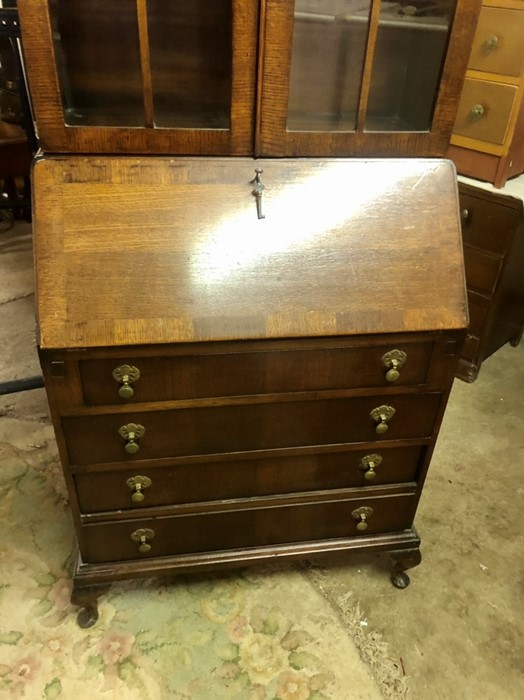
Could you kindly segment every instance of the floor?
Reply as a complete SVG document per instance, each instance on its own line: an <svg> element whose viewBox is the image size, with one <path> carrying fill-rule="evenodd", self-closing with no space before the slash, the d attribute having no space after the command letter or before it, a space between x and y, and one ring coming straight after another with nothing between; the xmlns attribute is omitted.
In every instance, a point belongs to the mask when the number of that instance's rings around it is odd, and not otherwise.
<svg viewBox="0 0 524 700"><path fill-rule="evenodd" d="M403 592L392 587L388 579L388 563L383 557L355 559L348 563L335 558L322 568L321 587L336 612L342 615L349 599L358 602L363 613L364 633L387 644L391 658L406 671L414 700L511 700L524 697L523 629L524 527L521 515L524 490L524 344L515 349L507 345L485 362L474 385L456 380L416 520L422 543L423 563L411 572L411 585ZM0 234L0 382L40 373L35 348L30 225L20 224L12 231ZM42 389L0 398L0 414L19 414L24 421L44 421L48 418Z"/></svg>

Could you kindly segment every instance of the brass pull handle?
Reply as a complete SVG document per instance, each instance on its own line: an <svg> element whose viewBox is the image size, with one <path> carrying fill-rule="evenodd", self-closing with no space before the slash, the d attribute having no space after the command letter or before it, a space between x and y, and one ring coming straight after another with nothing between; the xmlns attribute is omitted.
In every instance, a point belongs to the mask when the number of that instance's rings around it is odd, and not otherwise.
<svg viewBox="0 0 524 700"><path fill-rule="evenodd" d="M499 37L496 35L491 35L485 40L484 45L485 49L489 51L494 50L492 49L498 48L497 47L499 43Z"/></svg>
<svg viewBox="0 0 524 700"><path fill-rule="evenodd" d="M469 210L465 208L461 212L461 221L463 225L467 223L469 219L470 214Z"/></svg>
<svg viewBox="0 0 524 700"><path fill-rule="evenodd" d="M136 454L140 449L138 441L145 433L145 427L139 424L130 423L120 427L118 430L119 435L126 441L125 447L125 451L130 454Z"/></svg>
<svg viewBox="0 0 524 700"><path fill-rule="evenodd" d="M395 414L395 410L392 406L382 405L381 406L374 408L370 413L371 418L377 423L375 430L377 434L382 434L386 432L389 428L388 421L392 419Z"/></svg>
<svg viewBox="0 0 524 700"><path fill-rule="evenodd" d="M118 390L119 396L124 399L128 399L134 396L134 390L130 385L138 380L140 376L140 372L137 367L129 365L121 365L113 370L112 375L115 380L121 384Z"/></svg>
<svg viewBox="0 0 524 700"><path fill-rule="evenodd" d="M360 460L359 467L360 470L364 471L364 478L369 481L373 480L376 476L375 470L383 461L381 456L377 454L371 454L365 456Z"/></svg>
<svg viewBox="0 0 524 700"><path fill-rule="evenodd" d="M131 499L134 503L140 503L144 501L145 496L142 490L150 487L152 483L150 478L145 476L138 475L127 479L126 483L129 488L133 491Z"/></svg>
<svg viewBox="0 0 524 700"><path fill-rule="evenodd" d="M400 376L400 370L404 365L407 359L407 354L399 350L395 349L385 353L382 357L382 363L385 369L387 369L386 376L387 381L392 382L397 381Z"/></svg>
<svg viewBox="0 0 524 700"><path fill-rule="evenodd" d="M360 507L352 511L352 516L357 522L356 529L361 532L368 529L368 519L372 516L374 511L371 507Z"/></svg>
<svg viewBox="0 0 524 700"><path fill-rule="evenodd" d="M136 529L131 535L131 538L134 542L139 543L138 551L143 554L149 553L152 548L148 541L153 539L155 535L154 530L146 528Z"/></svg>
<svg viewBox="0 0 524 700"><path fill-rule="evenodd" d="M263 172L263 169L259 168L255 168L255 178L251 182L254 186L252 193L256 198L257 216L258 219L263 219L266 217L262 212L262 198L265 188L264 184L260 181L260 176Z"/></svg>
<svg viewBox="0 0 524 700"><path fill-rule="evenodd" d="M482 104L477 104L471 109L471 113L470 113L473 118L478 119L483 116L485 110Z"/></svg>

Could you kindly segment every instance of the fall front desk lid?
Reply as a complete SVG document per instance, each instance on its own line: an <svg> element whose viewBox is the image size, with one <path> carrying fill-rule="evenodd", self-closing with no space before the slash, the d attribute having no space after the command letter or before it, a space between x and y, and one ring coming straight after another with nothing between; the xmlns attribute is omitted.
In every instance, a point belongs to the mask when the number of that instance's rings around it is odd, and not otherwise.
<svg viewBox="0 0 524 700"><path fill-rule="evenodd" d="M450 161L410 159L349 159L256 160L240 158L65 157L43 157L36 162L33 175L35 252L39 341L42 348L71 348L249 339L308 337L430 331L464 328L468 322L455 170Z"/></svg>

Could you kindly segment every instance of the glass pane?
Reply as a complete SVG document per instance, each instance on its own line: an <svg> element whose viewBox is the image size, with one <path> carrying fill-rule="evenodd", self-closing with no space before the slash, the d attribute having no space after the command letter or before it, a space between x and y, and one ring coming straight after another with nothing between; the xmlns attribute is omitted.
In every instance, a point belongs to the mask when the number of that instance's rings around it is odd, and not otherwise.
<svg viewBox="0 0 524 700"><path fill-rule="evenodd" d="M0 140L7 139L7 140L16 139L25 140L26 134L22 126L24 119L21 99L18 90L19 79L16 59L15 58L14 39L0 35Z"/></svg>
<svg viewBox="0 0 524 700"><path fill-rule="evenodd" d="M155 126L187 128L230 128L232 78L232 0L170 0L148 0L147 7Z"/></svg>
<svg viewBox="0 0 524 700"><path fill-rule="evenodd" d="M365 131L428 131L431 127L435 102L448 40L451 18L454 8L454 0L412 0L407 4L383 0L381 9L365 126Z"/></svg>
<svg viewBox="0 0 524 700"><path fill-rule="evenodd" d="M351 131L355 129L367 37L370 0L296 0L289 96L287 129L298 131Z"/></svg>
<svg viewBox="0 0 524 700"><path fill-rule="evenodd" d="M50 6L55 52L66 124L72 125L109 126L143 126L145 121L144 114L136 0L50 0Z"/></svg>

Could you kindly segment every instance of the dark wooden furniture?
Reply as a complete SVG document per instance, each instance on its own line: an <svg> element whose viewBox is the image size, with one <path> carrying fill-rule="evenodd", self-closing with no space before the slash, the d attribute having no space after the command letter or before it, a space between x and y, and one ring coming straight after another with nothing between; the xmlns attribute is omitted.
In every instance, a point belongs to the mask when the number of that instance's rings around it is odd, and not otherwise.
<svg viewBox="0 0 524 700"><path fill-rule="evenodd" d="M89 626L97 619L97 597L112 580L236 566L264 560L298 558L330 552L388 551L393 560L393 583L402 588L410 582L404 571L421 561L413 520L456 368L467 319L460 224L454 170L450 162L430 160L268 160L256 175L257 161L246 159L93 158L48 156L35 165L35 242L40 355L81 554L74 577L73 601L81 606L79 624Z"/></svg>
<svg viewBox="0 0 524 700"><path fill-rule="evenodd" d="M449 153L461 174L493 183L498 188L503 187L507 179L524 172L524 6L520 0L483 0L479 21L472 48L465 82L460 101Z"/></svg>
<svg viewBox="0 0 524 700"><path fill-rule="evenodd" d="M477 378L482 362L508 341L515 346L520 342L524 325L524 224L522 200L460 182L459 189L464 245L464 253L470 317L470 325L457 371L457 376L471 383Z"/></svg>
<svg viewBox="0 0 524 700"><path fill-rule="evenodd" d="M481 0L443 0L394 3L377 0L175 0L20 0L19 5L31 91L42 148L50 152L290 156L397 155L443 156L447 150Z"/></svg>
<svg viewBox="0 0 524 700"><path fill-rule="evenodd" d="M17 10L11 3L4 2L0 8L0 221L6 216L9 223L15 218L25 218L30 221L30 180L29 175L32 156L36 149L36 143L32 119L23 72L20 50L20 29Z"/></svg>

